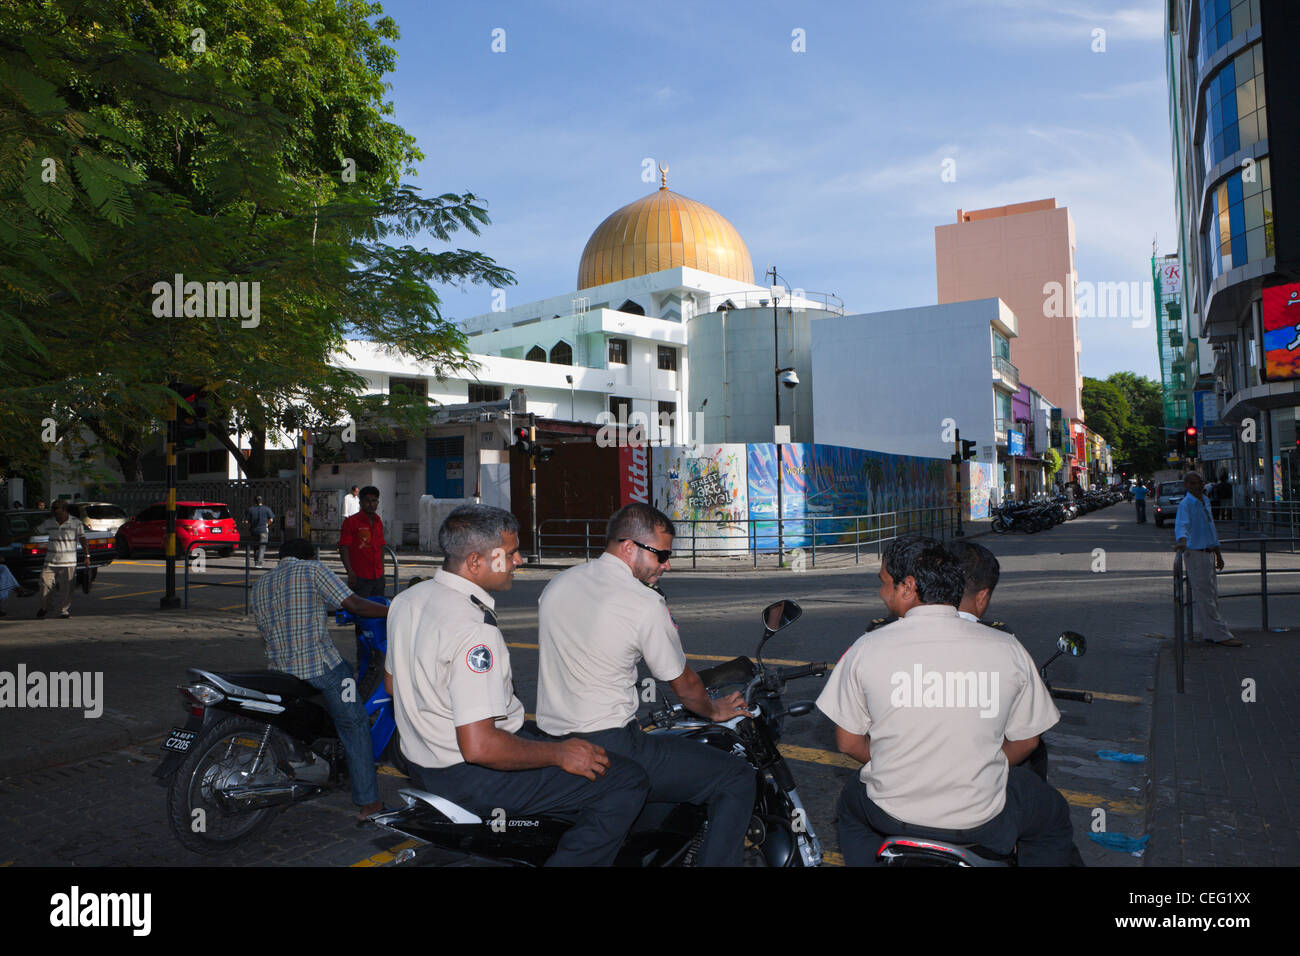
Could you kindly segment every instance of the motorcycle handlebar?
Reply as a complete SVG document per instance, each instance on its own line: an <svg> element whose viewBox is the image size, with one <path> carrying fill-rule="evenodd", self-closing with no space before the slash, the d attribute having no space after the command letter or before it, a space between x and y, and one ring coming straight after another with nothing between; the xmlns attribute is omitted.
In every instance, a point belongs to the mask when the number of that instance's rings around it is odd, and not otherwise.
<svg viewBox="0 0 1300 956"><path fill-rule="evenodd" d="M1079 701L1089 703L1093 702L1093 696L1092 692L1067 690L1052 689L1051 696L1059 699Z"/></svg>
<svg viewBox="0 0 1300 956"><path fill-rule="evenodd" d="M825 662L815 662L803 666L788 668L781 668L778 673L781 679L786 681L793 680L809 676L817 676L826 672L827 666Z"/></svg>

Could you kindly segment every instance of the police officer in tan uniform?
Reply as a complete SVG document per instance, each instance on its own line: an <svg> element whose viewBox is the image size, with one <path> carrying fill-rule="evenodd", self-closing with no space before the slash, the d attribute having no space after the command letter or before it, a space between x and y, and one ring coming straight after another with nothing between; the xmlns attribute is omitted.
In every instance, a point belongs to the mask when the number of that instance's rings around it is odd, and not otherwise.
<svg viewBox="0 0 1300 956"><path fill-rule="evenodd" d="M546 813L578 813L574 826L566 832L547 865L610 865L645 801L648 784L645 773L634 762L584 740L548 741L521 733L525 709L514 693L508 650L496 622L492 592L507 590L520 563L517 521L509 512L479 504L455 508L439 529L439 544L447 560L434 577L397 595L389 608L386 670L391 676L396 722L414 783L486 817L501 809L510 817Z"/></svg>
<svg viewBox="0 0 1300 956"><path fill-rule="evenodd" d="M548 583L539 600L539 664L537 722L546 734L589 740L611 753L628 756L643 767L650 780L649 801L707 804L709 827L696 859L700 865L740 865L755 795L755 774L747 762L703 744L667 735L644 735L636 718L638 708L637 663L642 659L655 679L668 683L684 707L718 722L747 713L740 693L712 701L698 675L689 667L665 599L655 586L668 568L675 528L666 515L648 505L635 503L618 510L607 523L607 550L595 561L566 570Z"/></svg>
<svg viewBox="0 0 1300 956"><path fill-rule="evenodd" d="M837 806L841 847L848 865L870 865L884 835L909 834L983 845L1006 854L1019 844L1019 863L1028 866L1069 865L1077 860L1065 798L1026 768L1018 766L1037 746L1039 735L1060 719L1027 651L1013 638L957 616L965 585L960 563L935 540L915 537L892 541L882 557L880 597L900 620L858 638L836 666L816 704L836 725L837 747L864 765L858 779L847 783Z"/></svg>

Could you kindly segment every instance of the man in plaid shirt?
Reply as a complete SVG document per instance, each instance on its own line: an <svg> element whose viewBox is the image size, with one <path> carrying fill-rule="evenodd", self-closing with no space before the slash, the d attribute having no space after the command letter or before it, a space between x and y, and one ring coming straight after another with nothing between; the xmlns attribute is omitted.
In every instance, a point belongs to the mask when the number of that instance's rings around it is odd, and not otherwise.
<svg viewBox="0 0 1300 956"><path fill-rule="evenodd" d="M266 644L270 668L293 675L319 689L345 749L354 803L361 807L360 819L382 810L370 738L369 719L357 695L354 671L343 659L330 636L326 616L330 609L341 607L359 617L387 617L388 606L357 597L316 558L316 547L302 538L289 540L281 547L279 567L260 578L251 593L251 610Z"/></svg>

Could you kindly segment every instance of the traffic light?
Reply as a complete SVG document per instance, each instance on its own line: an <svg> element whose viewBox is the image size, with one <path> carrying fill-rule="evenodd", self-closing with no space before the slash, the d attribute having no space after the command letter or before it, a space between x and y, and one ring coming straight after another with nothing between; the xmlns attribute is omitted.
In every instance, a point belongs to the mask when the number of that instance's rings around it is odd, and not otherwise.
<svg viewBox="0 0 1300 956"><path fill-rule="evenodd" d="M208 394L202 387L173 383L169 387L183 399L183 403L177 403L177 414L176 441L180 447L192 448L209 434L208 420L210 411L210 402Z"/></svg>
<svg viewBox="0 0 1300 956"><path fill-rule="evenodd" d="M1189 424L1186 428L1184 433L1185 437L1185 450L1186 456L1190 459L1195 459L1197 456L1197 430L1195 426Z"/></svg>
<svg viewBox="0 0 1300 956"><path fill-rule="evenodd" d="M976 440L969 440L961 439L961 454L963 460L969 460L975 458L977 453L975 452Z"/></svg>
<svg viewBox="0 0 1300 956"><path fill-rule="evenodd" d="M530 427L520 426L513 429L514 441L511 447L520 451L525 455L535 458L537 462L548 462L554 454L554 448L540 446L530 438Z"/></svg>

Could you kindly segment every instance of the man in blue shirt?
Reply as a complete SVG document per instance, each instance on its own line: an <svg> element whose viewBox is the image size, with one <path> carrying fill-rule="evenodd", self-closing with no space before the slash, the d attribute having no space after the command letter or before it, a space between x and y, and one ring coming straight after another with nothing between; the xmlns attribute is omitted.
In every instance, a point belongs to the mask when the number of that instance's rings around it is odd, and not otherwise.
<svg viewBox="0 0 1300 956"><path fill-rule="evenodd" d="M1135 503L1137 519L1137 523L1146 523L1146 504L1147 490L1140 482L1133 487L1132 492Z"/></svg>
<svg viewBox="0 0 1300 956"><path fill-rule="evenodd" d="M1175 521L1176 550L1183 554L1192 600L1205 640L1209 643L1230 647L1240 647L1243 643L1233 637L1218 609L1215 573L1224 567L1208 499L1204 496L1204 480L1197 472L1189 472L1184 476L1185 496L1179 504Z"/></svg>

